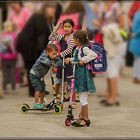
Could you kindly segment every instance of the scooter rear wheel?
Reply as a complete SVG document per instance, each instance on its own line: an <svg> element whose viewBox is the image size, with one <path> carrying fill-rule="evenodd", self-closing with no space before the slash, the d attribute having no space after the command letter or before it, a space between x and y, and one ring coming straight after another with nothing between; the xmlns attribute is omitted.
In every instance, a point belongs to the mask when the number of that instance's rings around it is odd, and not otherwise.
<svg viewBox="0 0 140 140"><path fill-rule="evenodd" d="M22 105L21 110L21 111L25 113L26 111L27 113L28 109L27 105Z"/></svg>

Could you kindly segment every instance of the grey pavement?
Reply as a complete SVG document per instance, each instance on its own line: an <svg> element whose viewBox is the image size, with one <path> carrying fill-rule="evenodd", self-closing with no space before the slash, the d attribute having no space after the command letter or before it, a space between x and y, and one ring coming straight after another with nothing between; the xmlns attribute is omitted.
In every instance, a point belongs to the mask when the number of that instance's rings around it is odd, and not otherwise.
<svg viewBox="0 0 140 140"><path fill-rule="evenodd" d="M65 126L65 120L67 112L68 103L65 103L63 112L61 114L57 114L52 111L45 112L37 111L32 111L25 113L21 112L20 108L23 103L27 103L32 105L34 98L28 98L27 88L17 88L17 92L10 91L6 94L4 99L0 101L0 138L13 138L11 137L18 138L58 138L133 138L140 138L140 85L133 84L131 74L131 69L126 69L124 72L125 76L120 78L119 86L120 100L121 104L119 107L115 106L111 107L104 107L99 104L100 99L96 94L103 92L106 88L105 77L101 76L95 78L95 82L97 90L97 93L94 95L89 95L89 114L91 122L90 127L79 128L75 128L72 126L69 127ZM51 81L48 74L46 77L47 89L51 91ZM74 111L74 115L77 117L80 109L80 105L81 104L77 103L77 107ZM48 102L52 100L52 95L48 95ZM0 80L1 82L1 77Z"/></svg>

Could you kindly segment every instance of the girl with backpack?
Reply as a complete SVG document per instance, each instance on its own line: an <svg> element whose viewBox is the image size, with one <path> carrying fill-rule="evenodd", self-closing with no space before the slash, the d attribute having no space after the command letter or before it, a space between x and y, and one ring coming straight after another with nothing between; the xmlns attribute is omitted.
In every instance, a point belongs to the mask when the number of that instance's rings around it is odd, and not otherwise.
<svg viewBox="0 0 140 140"><path fill-rule="evenodd" d="M79 118L71 124L74 126L77 127L81 127L88 126L90 125L90 121L88 115L88 103L87 99L88 97L88 92L93 93L96 91L94 83L93 78L90 72L87 68L87 66L86 64L97 57L97 54L91 50L87 47L89 41L88 40L86 32L82 31L83 30L78 30L73 34L75 45L77 46L74 52L74 56L73 58L69 58L65 59L65 63L68 64L71 62L78 62L78 64L76 64L75 71L75 81L74 88L75 92L79 93L80 100L81 106L81 110L79 114ZM84 56L82 58L82 54L83 52Z"/></svg>

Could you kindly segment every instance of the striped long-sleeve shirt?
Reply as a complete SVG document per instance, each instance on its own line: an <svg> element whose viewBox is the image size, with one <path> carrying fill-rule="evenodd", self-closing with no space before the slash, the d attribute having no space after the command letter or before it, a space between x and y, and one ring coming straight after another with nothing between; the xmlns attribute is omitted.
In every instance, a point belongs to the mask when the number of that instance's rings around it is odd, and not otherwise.
<svg viewBox="0 0 140 140"><path fill-rule="evenodd" d="M62 51L60 54L61 57L64 57L72 53L73 49L75 46L74 41L72 33L67 39L66 41L68 46L66 50ZM51 42L58 41L59 42L64 36L64 34L57 35L55 32L52 32L50 36L49 35L49 39Z"/></svg>

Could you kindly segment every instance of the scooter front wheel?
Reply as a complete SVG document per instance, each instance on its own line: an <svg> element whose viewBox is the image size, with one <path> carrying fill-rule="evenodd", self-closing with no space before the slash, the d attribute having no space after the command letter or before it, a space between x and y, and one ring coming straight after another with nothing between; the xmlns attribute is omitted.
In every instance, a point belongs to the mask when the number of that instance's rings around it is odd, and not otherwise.
<svg viewBox="0 0 140 140"><path fill-rule="evenodd" d="M71 124L71 120L67 118L65 121L65 125L69 127Z"/></svg>
<svg viewBox="0 0 140 140"><path fill-rule="evenodd" d="M54 107L55 114L56 113L61 113L61 107L57 105L57 106Z"/></svg>

